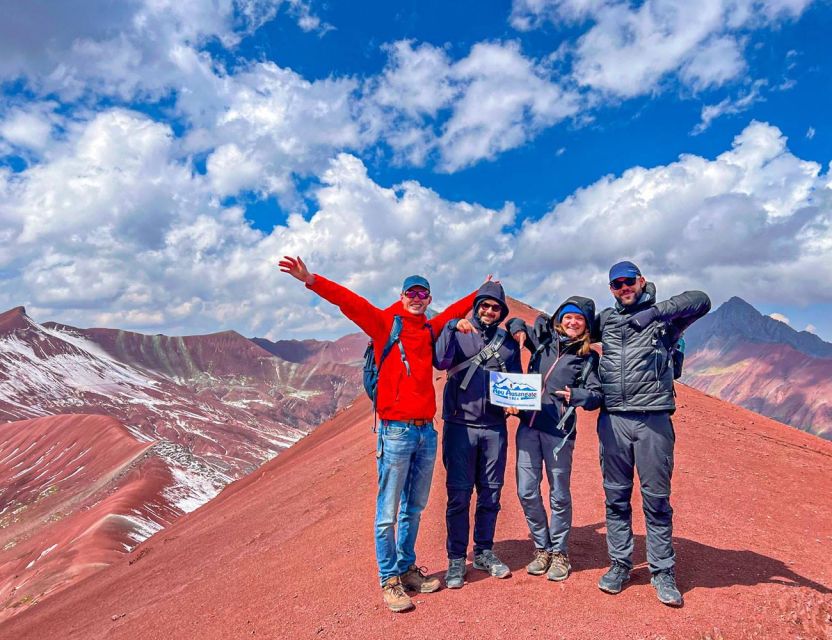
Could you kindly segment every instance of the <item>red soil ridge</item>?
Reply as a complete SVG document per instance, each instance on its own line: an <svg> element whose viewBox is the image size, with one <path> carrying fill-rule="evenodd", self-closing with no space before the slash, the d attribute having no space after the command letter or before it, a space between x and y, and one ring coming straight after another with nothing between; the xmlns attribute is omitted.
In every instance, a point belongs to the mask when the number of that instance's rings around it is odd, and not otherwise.
<svg viewBox="0 0 832 640"><path fill-rule="evenodd" d="M832 563L828 562L832 532L832 444L680 385L674 484L675 530L679 583L687 602L679 611L662 606L655 597L644 561L644 529L639 496L635 497L636 564L632 582L617 597L600 593L595 584L607 565L604 537L604 510L593 414L579 413L579 434L573 472L574 526L571 541L572 577L558 584L523 572L533 549L516 495L512 444L495 549L515 573L509 580L496 580L470 568L464 589L417 596L415 612L397 615L385 610L377 583L372 534L376 478L371 409L364 397L262 468L227 487L217 498L139 546L130 556L73 588L55 595L0 625L0 636L22 640L49 638L168 639L445 637L486 638L732 638L832 638ZM444 471L439 460L417 547L420 562L435 576L445 572ZM442 388L442 376L437 375L437 394Z"/></svg>
<svg viewBox="0 0 832 640"><path fill-rule="evenodd" d="M117 421L105 416L73 415L48 417L0 425L0 607L0 620L8 617L124 557L125 551L181 514L162 493L174 483L169 470L160 459L142 457L151 444L139 442Z"/></svg>

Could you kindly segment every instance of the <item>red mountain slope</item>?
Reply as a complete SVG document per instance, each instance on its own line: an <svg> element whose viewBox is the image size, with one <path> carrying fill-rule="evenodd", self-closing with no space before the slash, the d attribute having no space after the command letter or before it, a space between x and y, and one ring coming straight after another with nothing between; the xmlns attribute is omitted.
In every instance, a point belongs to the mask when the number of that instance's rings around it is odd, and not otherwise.
<svg viewBox="0 0 832 640"><path fill-rule="evenodd" d="M832 439L832 345L805 331L796 331L784 323L762 314L740 298L734 297L696 323L686 333L687 351L683 381L700 390L827 439Z"/></svg>
<svg viewBox="0 0 832 640"><path fill-rule="evenodd" d="M644 562L644 531L639 498L635 498L636 566L633 582L618 596L606 596L594 586L606 567L603 498L592 414L581 414L573 477L575 520L571 544L574 575L558 584L524 574L532 547L515 493L514 468L510 461L495 548L514 570L512 578L499 582L469 568L465 589L417 596L415 612L396 616L384 609L377 584L372 535L376 472L369 403L363 398L254 474L229 485L217 498L142 544L129 558L0 625L0 635L11 638L152 639L455 637L480 638L785 638L829 638L832 609L832 567L828 559L832 533L832 444L680 385L674 494L679 582L687 600L684 609L672 610L657 603ZM419 561L433 573L444 572L444 469L437 463L430 503L423 517L418 547Z"/></svg>
<svg viewBox="0 0 832 640"><path fill-rule="evenodd" d="M696 351L687 360L685 382L700 390L830 440L832 436L832 359L808 356L787 345L746 342L732 345L720 350L707 348Z"/></svg>
<svg viewBox="0 0 832 640"><path fill-rule="evenodd" d="M0 421L66 413L99 413L115 417L141 439L167 441L184 448L229 479L238 478L287 447L354 398L359 386L360 368L335 362L305 364L283 361L234 332L174 338L106 329L83 330L53 323L36 324L19 307L0 316Z"/></svg>
<svg viewBox="0 0 832 640"><path fill-rule="evenodd" d="M0 604L0 619L6 618L93 573L123 557L124 553L183 513L178 502L187 497L169 466L149 450L152 445L137 441L119 422L104 416L74 415L49 417L0 425Z"/></svg>

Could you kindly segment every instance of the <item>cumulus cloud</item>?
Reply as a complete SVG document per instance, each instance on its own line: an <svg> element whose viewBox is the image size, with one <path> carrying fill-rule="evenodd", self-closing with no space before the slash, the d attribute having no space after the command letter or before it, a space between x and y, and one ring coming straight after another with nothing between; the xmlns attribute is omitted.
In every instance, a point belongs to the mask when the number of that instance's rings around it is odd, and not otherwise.
<svg viewBox="0 0 832 640"><path fill-rule="evenodd" d="M24 303L41 318L53 317L80 324L196 331L234 327L251 334L279 336L293 329L307 334L343 332L349 327L329 305L308 306L309 294L277 271L274 260L285 253L305 255L314 268L345 281L357 291L385 303L393 301L403 272L431 271L438 306L445 305L461 291L475 287L490 266L508 260L515 210L511 204L497 210L462 202L449 202L414 181L384 188L371 180L361 160L349 154L337 154L320 174L316 213L307 219L296 213L268 235L251 229L240 208L219 206L211 177L194 172L189 156L181 150L170 128L132 111L114 109L72 126L65 142L43 162L19 173L0 172L0 226L3 230L0 268L6 279L0 299L6 306Z"/></svg>
<svg viewBox="0 0 832 640"><path fill-rule="evenodd" d="M526 221L519 232L512 269L533 301L540 301L553 289L561 296L582 291L605 298L606 267L620 259L633 259L646 275L660 283L660 294L687 288L704 288L719 302L735 294L759 302L785 302L799 304L832 300L832 287L811 274L828 271L832 246L832 194L828 177L817 163L803 161L789 152L782 132L767 124L753 122L735 140L731 149L710 160L689 154L666 166L627 169L620 177L609 176L577 191L538 221ZM552 274L541 282L539 274Z"/></svg>
<svg viewBox="0 0 832 640"><path fill-rule="evenodd" d="M22 78L36 93L60 95L62 99L73 100L87 94L111 96L126 100L139 96L160 97L170 91L188 86L187 60L214 38L228 48L234 48L241 39L275 17L282 6L305 30L324 27L304 0L125 0L121 2L106 0L90 0L81 6L67 2L51 3L48 12L35 3L10 3L4 7L4 18L0 23L0 81Z"/></svg>
<svg viewBox="0 0 832 640"><path fill-rule="evenodd" d="M520 146L541 130L577 113L581 105L580 97L557 81L552 70L542 63L524 56L517 42L494 43L482 42L474 45L467 57L452 62L444 50L427 44L415 45L410 41L400 41L388 47L389 62L382 76L371 84L369 101L379 109L378 118L386 122L386 140L403 158L420 165L434 150L439 156L439 169L453 172L483 159L491 159L501 152Z"/></svg>
<svg viewBox="0 0 832 640"><path fill-rule="evenodd" d="M331 157L341 150L357 150L374 140L375 134L362 124L357 113L356 81L349 79L328 79L312 82L269 61L251 65L233 75L215 76L205 69L206 91L181 96L177 104L194 126L187 135L185 145L190 152L209 153L207 164L208 175L218 195L232 195L242 190L251 190L263 195L278 195L288 207L298 204L294 189L294 175L307 176L321 172Z"/></svg>
<svg viewBox="0 0 832 640"><path fill-rule="evenodd" d="M817 328L816 326L812 324L808 324L803 330L804 331L817 335Z"/></svg>
<svg viewBox="0 0 832 640"><path fill-rule="evenodd" d="M569 26L591 24L590 28L579 37L573 49L575 78L581 85L616 96L628 98L653 92L665 78L674 74L686 85L696 90L720 86L739 77L746 68L743 52L745 32L799 17L812 0L707 0L693 3L686 0L647 0L642 3L631 3L624 0L513 0L511 22L516 29L529 30L548 22Z"/></svg>
<svg viewBox="0 0 832 640"><path fill-rule="evenodd" d="M51 101L12 105L0 113L0 140L10 147L8 151L14 150L21 153L31 153L38 154L46 148L51 141L54 127L59 126L62 121L61 117L55 114L56 104Z"/></svg>
<svg viewBox="0 0 832 640"><path fill-rule="evenodd" d="M497 210L473 203L449 201L414 180L385 186L374 182L360 158L344 153L335 155L319 174L314 209L309 215L294 214L268 234L250 228L240 208L220 206L211 177L199 174L167 126L127 110L112 110L69 128L66 140L41 163L17 174L0 171L0 269L6 278L0 301L6 307L24 303L40 319L54 318L83 325L121 326L173 333L234 328L248 335L285 336L337 335L354 329L337 311L276 269L275 261L284 254L305 256L311 268L347 285L382 307L394 300L403 275L419 271L431 277L438 307L466 294L493 271L511 294L548 310L570 294L590 294L601 306L610 301L605 272L614 261L632 258L658 286L661 297L692 287L708 291L716 303L738 294L756 304L832 303L832 285L816 274L829 272L832 252L832 184L819 165L793 156L781 131L764 123L752 123L714 160L688 154L667 165L631 169L578 190L541 217L516 226L516 209L510 202Z"/></svg>
<svg viewBox="0 0 832 640"><path fill-rule="evenodd" d="M782 314L778 313L775 312L768 315L772 318L785 324L790 325L790 319L786 316Z"/></svg>

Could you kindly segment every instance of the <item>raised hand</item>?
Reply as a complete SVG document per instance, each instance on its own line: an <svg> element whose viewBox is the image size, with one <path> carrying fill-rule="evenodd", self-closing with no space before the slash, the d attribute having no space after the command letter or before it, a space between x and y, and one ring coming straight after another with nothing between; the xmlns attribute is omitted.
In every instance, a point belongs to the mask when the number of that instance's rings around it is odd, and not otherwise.
<svg viewBox="0 0 832 640"><path fill-rule="evenodd" d="M521 348L525 345L526 335L525 331L520 330L512 334L513 338L517 341L519 347Z"/></svg>
<svg viewBox="0 0 832 640"><path fill-rule="evenodd" d="M464 318L457 321L456 327L456 331L466 334L476 332L476 330L471 322L467 319Z"/></svg>
<svg viewBox="0 0 832 640"><path fill-rule="evenodd" d="M648 308L633 314L628 318L627 323L631 327L637 332L641 332L648 326L658 317L659 313L656 307L650 307Z"/></svg>
<svg viewBox="0 0 832 640"><path fill-rule="evenodd" d="M570 387L566 386L562 390L558 390L554 392L555 395L563 400L566 405L570 404L571 396L571 391Z"/></svg>
<svg viewBox="0 0 832 640"><path fill-rule="evenodd" d="M285 256L279 261L278 265L281 271L288 274L297 279L309 285L314 284L314 274L311 274L300 256L293 258L289 256Z"/></svg>

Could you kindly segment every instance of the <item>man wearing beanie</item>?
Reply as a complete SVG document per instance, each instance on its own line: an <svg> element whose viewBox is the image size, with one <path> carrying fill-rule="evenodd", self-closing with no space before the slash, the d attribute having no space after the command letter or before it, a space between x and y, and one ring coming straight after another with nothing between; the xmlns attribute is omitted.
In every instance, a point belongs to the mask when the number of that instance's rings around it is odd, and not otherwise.
<svg viewBox="0 0 832 640"><path fill-rule="evenodd" d="M686 329L710 310L711 303L707 295L699 291L688 291L657 303L655 284L646 281L635 263L625 261L614 264L609 273L610 290L616 301L614 307L603 310L596 323L594 339L600 339L603 346L599 375L604 395L604 405L597 421L606 509L607 543L611 567L599 580L599 588L607 593L618 594L629 579L632 566L633 541L631 496L633 487L634 469L638 471L647 531L647 558L658 600L670 606L680 606L684 603L675 578L675 555L672 544L672 510L670 500L675 435L670 415L675 411L672 355L673 347Z"/></svg>
<svg viewBox="0 0 832 640"><path fill-rule="evenodd" d="M492 550L506 464L507 448L507 428L504 408L489 403L489 377L491 371L521 373L519 348L515 340L498 326L508 314L503 288L498 282L485 282L474 298L472 320L449 320L435 344L436 367L449 372L444 391L442 457L447 471L446 546L449 564L445 579L448 588L461 588L464 584L470 528L469 507L474 487L478 490L474 522L474 568L485 571L496 578L507 578L511 571Z"/></svg>
<svg viewBox="0 0 832 640"><path fill-rule="evenodd" d="M307 288L335 305L373 340L376 364L379 368L376 397L376 410L381 423L377 441L378 490L375 520L375 547L384 602L394 612L407 611L415 606L405 590L427 593L440 589L439 579L427 577L422 569L416 565L415 544L422 512L427 503L436 454L437 436L433 423L436 406L433 382L433 334L449 320L464 317L474 300L475 292L454 303L429 321L425 314L431 301L430 284L426 278L416 275L404 279L400 298L386 309L380 309L348 289L308 270L302 259L285 256L278 264L282 271L305 283ZM401 325L397 345L381 363L381 355L396 323Z"/></svg>

